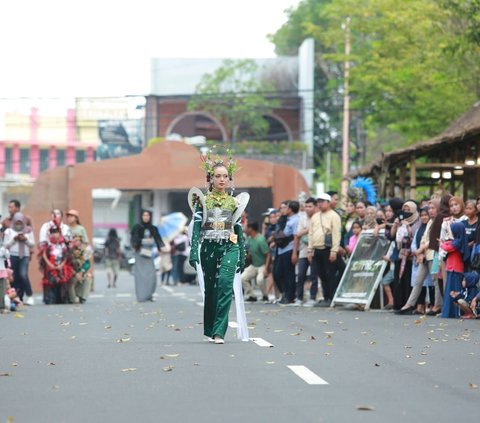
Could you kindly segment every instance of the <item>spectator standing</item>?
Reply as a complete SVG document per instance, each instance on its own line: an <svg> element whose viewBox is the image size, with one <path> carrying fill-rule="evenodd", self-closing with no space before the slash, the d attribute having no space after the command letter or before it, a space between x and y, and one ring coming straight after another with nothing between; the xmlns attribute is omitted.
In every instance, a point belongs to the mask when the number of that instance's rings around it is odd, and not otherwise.
<svg viewBox="0 0 480 423"><path fill-rule="evenodd" d="M298 214L299 208L299 201L289 201L285 213L286 221L283 231L285 246L282 241L281 247L277 242L278 254L276 259L278 263L277 269L278 273L275 277L279 279L279 284L283 289L283 297L280 303L284 305L293 304L295 300L295 289L296 285L295 276L295 263L292 257L294 245L294 237L297 232L299 218Z"/></svg>
<svg viewBox="0 0 480 423"><path fill-rule="evenodd" d="M88 271L92 267L91 258L93 256L91 248L89 246L89 239L85 229L81 224L78 210L71 209L66 213L67 223L69 229L71 241L70 249L72 254L72 263L75 275L68 284L69 302L72 303L85 302L89 294L91 288L93 275Z"/></svg>
<svg viewBox="0 0 480 423"><path fill-rule="evenodd" d="M295 304L298 305L313 306L315 302L318 291L318 278L313 271L308 260L308 234L311 218L316 212L316 200L311 197L305 201L304 212L299 218L298 228L294 240L294 247L292 257L297 264L297 276L296 297ZM310 267L310 278L311 282L310 291L310 298L304 303L304 288L309 267Z"/></svg>
<svg viewBox="0 0 480 423"><path fill-rule="evenodd" d="M21 301L28 305L34 305L33 292L28 277L28 269L30 258L30 253L35 245L34 236L32 228L26 225L23 214L18 211L13 217L12 226L5 231L4 236L4 246L9 250L14 279L13 287L15 288ZM22 299L26 293L26 301Z"/></svg>
<svg viewBox="0 0 480 423"><path fill-rule="evenodd" d="M276 266L276 261L277 248L275 244L273 235L275 231L279 229L278 225L279 213L276 209L271 208L266 212L267 214L268 222L265 227L264 236L269 246L270 250L270 255L271 259L269 267L269 275L267 279L267 295L269 295L269 301L275 303L281 299L281 291L279 290L277 282L275 280L274 270Z"/></svg>
<svg viewBox="0 0 480 423"><path fill-rule="evenodd" d="M8 210L9 216L4 219L1 223L3 230L4 230L11 227L13 223L13 218L16 213L20 213L21 211L21 204L19 200L13 199L9 201L8 206ZM25 225L33 229L33 226L31 218L25 215L24 216Z"/></svg>
<svg viewBox="0 0 480 423"><path fill-rule="evenodd" d="M154 301L153 294L155 293L157 282L157 277L154 265L154 257L164 244L158 231L157 227L152 224L152 213L147 210L143 210L141 214L141 222L135 225L132 230L131 237L132 248L135 250L135 273L134 271L136 297L138 302Z"/></svg>
<svg viewBox="0 0 480 423"><path fill-rule="evenodd" d="M119 237L115 228L111 228L108 233L107 237L104 244L104 249L105 265L107 273L107 279L108 283L107 288L116 288L116 284L120 268L120 263L122 255Z"/></svg>
<svg viewBox="0 0 480 423"><path fill-rule="evenodd" d="M319 195L317 200L320 210L312 216L310 226L308 237L308 258L313 267L314 271L321 279L323 293L324 299L314 306L329 307L337 287L334 272L334 268L340 246L341 228L341 222L340 217L330 206L330 196L325 193Z"/></svg>
<svg viewBox="0 0 480 423"><path fill-rule="evenodd" d="M188 256L188 250L189 242L188 235L183 231L179 234L173 239L172 246L172 263L173 269L172 273L174 286L179 282L184 283L186 280L184 272L184 264Z"/></svg>
<svg viewBox="0 0 480 423"><path fill-rule="evenodd" d="M246 302L253 302L257 301L252 288L252 279L255 279L257 285L260 289L262 293L263 301L268 301L268 296L266 282L269 272L271 256L269 247L264 236L259 232L259 228L256 222L247 223L247 232L249 249L249 253L251 260L251 264L246 267L242 273L241 278Z"/></svg>

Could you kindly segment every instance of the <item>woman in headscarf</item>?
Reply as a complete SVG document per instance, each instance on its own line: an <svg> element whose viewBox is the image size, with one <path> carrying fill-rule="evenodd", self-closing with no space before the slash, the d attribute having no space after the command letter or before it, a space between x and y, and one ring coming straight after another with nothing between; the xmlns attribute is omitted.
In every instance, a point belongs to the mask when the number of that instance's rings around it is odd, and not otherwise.
<svg viewBox="0 0 480 423"><path fill-rule="evenodd" d="M13 217L12 227L6 229L4 236L4 247L9 249L11 262L14 278L13 286L16 290L17 294L21 301L29 305L34 305L32 289L28 277L28 269L30 257L30 252L35 244L33 230L25 224L23 213L17 212ZM26 301L22 301L25 293L27 297Z"/></svg>
<svg viewBox="0 0 480 423"><path fill-rule="evenodd" d="M413 201L406 201L403 205L393 226L391 234L395 237L395 244L399 253L397 261L395 263L395 275L393 284L394 306L394 310L399 310L407 301L411 291L411 278L413 259L411 252L411 246L414 235L420 225L419 215L417 209L417 204Z"/></svg>
<svg viewBox="0 0 480 423"><path fill-rule="evenodd" d="M154 301L153 296L155 292L157 283L157 277L153 259L158 255L158 251L164 246L163 242L157 228L152 223L152 213L147 210L143 210L141 216L141 222L134 226L131 233L131 245L135 252L135 266L134 273L136 297L138 302Z"/></svg>
<svg viewBox="0 0 480 423"><path fill-rule="evenodd" d="M454 306L453 298L449 295L452 291L457 292L461 291L461 286L465 265L468 261L470 253L464 225L459 222L451 224L450 228L452 239L448 240L441 244L441 248L447 253L446 260L446 264L447 278L444 291L445 293L442 306L442 317L447 318L454 318L459 317L459 309Z"/></svg>

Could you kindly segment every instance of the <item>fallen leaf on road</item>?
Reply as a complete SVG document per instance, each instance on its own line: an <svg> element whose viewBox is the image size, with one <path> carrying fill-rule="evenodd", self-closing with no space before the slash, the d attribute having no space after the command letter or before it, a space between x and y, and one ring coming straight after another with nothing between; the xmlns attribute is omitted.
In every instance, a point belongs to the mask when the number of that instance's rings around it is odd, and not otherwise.
<svg viewBox="0 0 480 423"><path fill-rule="evenodd" d="M378 343L375 341L370 341L370 345L375 345Z"/></svg>
<svg viewBox="0 0 480 423"><path fill-rule="evenodd" d="M192 364L195 366L199 366L199 363L194 362L196 363Z"/></svg>
<svg viewBox="0 0 480 423"><path fill-rule="evenodd" d="M137 370L137 368L124 368L126 369L121 369L121 372L133 372Z"/></svg>
<svg viewBox="0 0 480 423"><path fill-rule="evenodd" d="M424 365L427 363L425 362L418 362L417 365Z"/></svg>
<svg viewBox="0 0 480 423"><path fill-rule="evenodd" d="M374 407L370 406L362 405L356 406L357 410L364 411L374 411L375 409Z"/></svg>
<svg viewBox="0 0 480 423"><path fill-rule="evenodd" d="M326 324L328 324L328 320L318 320L318 322Z"/></svg>
<svg viewBox="0 0 480 423"><path fill-rule="evenodd" d="M178 331L177 332L182 330L180 328L176 328L175 330L174 328L174 331Z"/></svg>
<svg viewBox="0 0 480 423"><path fill-rule="evenodd" d="M60 325L63 326L69 326L70 324L70 322L61 322Z"/></svg>
<svg viewBox="0 0 480 423"><path fill-rule="evenodd" d="M277 333L283 332L283 330L279 329L275 329L274 332Z"/></svg>
<svg viewBox="0 0 480 423"><path fill-rule="evenodd" d="M295 353L293 352L285 352L284 355L295 355Z"/></svg>
<svg viewBox="0 0 480 423"><path fill-rule="evenodd" d="M167 357L174 358L178 357L180 354L176 353L177 354L166 354Z"/></svg>
<svg viewBox="0 0 480 423"><path fill-rule="evenodd" d="M167 366L163 368L163 371L167 372L171 372L174 368L174 366Z"/></svg>
<svg viewBox="0 0 480 423"><path fill-rule="evenodd" d="M59 390L60 386L59 388L59 385L53 385L52 388L52 390Z"/></svg>
<svg viewBox="0 0 480 423"><path fill-rule="evenodd" d="M268 361L265 363L270 365L272 364L275 364L275 361Z"/></svg>
<svg viewBox="0 0 480 423"><path fill-rule="evenodd" d="M375 367L379 367L381 366L377 363L375 363L374 365Z"/></svg>
<svg viewBox="0 0 480 423"><path fill-rule="evenodd" d="M331 335L335 333L334 331L325 331L324 333L328 335Z"/></svg>
<svg viewBox="0 0 480 423"><path fill-rule="evenodd" d="M312 337L311 335L310 340L316 340L316 339L313 335Z"/></svg>
<svg viewBox="0 0 480 423"><path fill-rule="evenodd" d="M132 339L130 338L120 338L122 339L118 339L117 342L117 343L121 343L128 342Z"/></svg>
<svg viewBox="0 0 480 423"><path fill-rule="evenodd" d="M53 362L50 362L46 365L49 366L54 366L57 364Z"/></svg>
<svg viewBox="0 0 480 423"><path fill-rule="evenodd" d="M469 387L473 389L478 389L478 385L477 385L473 383L469 383Z"/></svg>
<svg viewBox="0 0 480 423"><path fill-rule="evenodd" d="M289 334L292 336L298 336L302 334L298 332L294 333Z"/></svg>
<svg viewBox="0 0 480 423"><path fill-rule="evenodd" d="M70 339L72 340L76 339L76 336L71 336Z"/></svg>
<svg viewBox="0 0 480 423"><path fill-rule="evenodd" d="M14 367L17 367L18 365L18 363L16 362L12 362L12 364L10 364Z"/></svg>
<svg viewBox="0 0 480 423"><path fill-rule="evenodd" d="M82 322L78 324L81 326L86 325L88 325L88 323L84 322Z"/></svg>
<svg viewBox="0 0 480 423"><path fill-rule="evenodd" d="M105 329L111 329L111 325L108 325L103 328Z"/></svg>
<svg viewBox="0 0 480 423"><path fill-rule="evenodd" d="M16 314L15 312L15 317L18 318L22 318L26 317L22 314L17 312Z"/></svg>
<svg viewBox="0 0 480 423"><path fill-rule="evenodd" d="M2 373L1 375L0 373L0 377L10 377L13 375L10 373Z"/></svg>
<svg viewBox="0 0 480 423"><path fill-rule="evenodd" d="M162 360L166 358L164 356L160 356L161 361Z"/></svg>

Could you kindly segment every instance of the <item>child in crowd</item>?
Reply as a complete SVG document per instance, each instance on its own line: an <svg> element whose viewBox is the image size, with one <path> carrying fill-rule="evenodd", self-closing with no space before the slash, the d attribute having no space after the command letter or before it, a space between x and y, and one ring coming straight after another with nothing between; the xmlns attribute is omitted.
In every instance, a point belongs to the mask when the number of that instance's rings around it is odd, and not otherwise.
<svg viewBox="0 0 480 423"><path fill-rule="evenodd" d="M450 225L451 235L453 239L443 242L440 247L447 253L446 262L447 279L444 293L460 292L465 267L464 263L468 261L470 255L464 225L459 222ZM455 307L453 298L448 294L444 296L442 308L442 318L459 318L459 309Z"/></svg>
<svg viewBox="0 0 480 423"><path fill-rule="evenodd" d="M54 225L49 230L48 242L41 244L41 249L39 257L40 261L40 269L43 273L44 301L45 304L59 304L67 302L67 284L74 275L71 267L67 262L68 247L62 234L59 227Z"/></svg>
<svg viewBox="0 0 480 423"><path fill-rule="evenodd" d="M6 268L6 265L9 259L9 250L2 245L0 248L0 313L8 309L6 305L5 298L8 285L9 271L12 272L11 269Z"/></svg>
<svg viewBox="0 0 480 423"><path fill-rule="evenodd" d="M350 237L348 241L348 245L346 247L347 254L350 256L353 252L358 241L362 230L362 227L359 221L354 221L351 227L351 230L352 234Z"/></svg>
<svg viewBox="0 0 480 423"><path fill-rule="evenodd" d="M472 308L473 300L479 295L480 281L480 275L476 272L466 272L462 281L462 289L460 292L452 291L451 290L450 295L454 302L464 314L461 317L465 319L471 319L477 317L476 303Z"/></svg>

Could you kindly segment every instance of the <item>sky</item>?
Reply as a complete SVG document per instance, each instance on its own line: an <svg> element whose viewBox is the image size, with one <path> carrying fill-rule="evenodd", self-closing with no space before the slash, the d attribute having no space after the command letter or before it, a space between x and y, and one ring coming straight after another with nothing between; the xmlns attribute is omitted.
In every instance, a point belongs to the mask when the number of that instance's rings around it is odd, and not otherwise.
<svg viewBox="0 0 480 423"><path fill-rule="evenodd" d="M0 7L0 98L38 97L110 96L137 95L148 94L150 85L150 59L154 57L189 58L210 58L275 57L274 47L267 39L267 34L275 32L287 19L285 9L297 6L300 0L103 0L17 0L3 3Z"/></svg>

